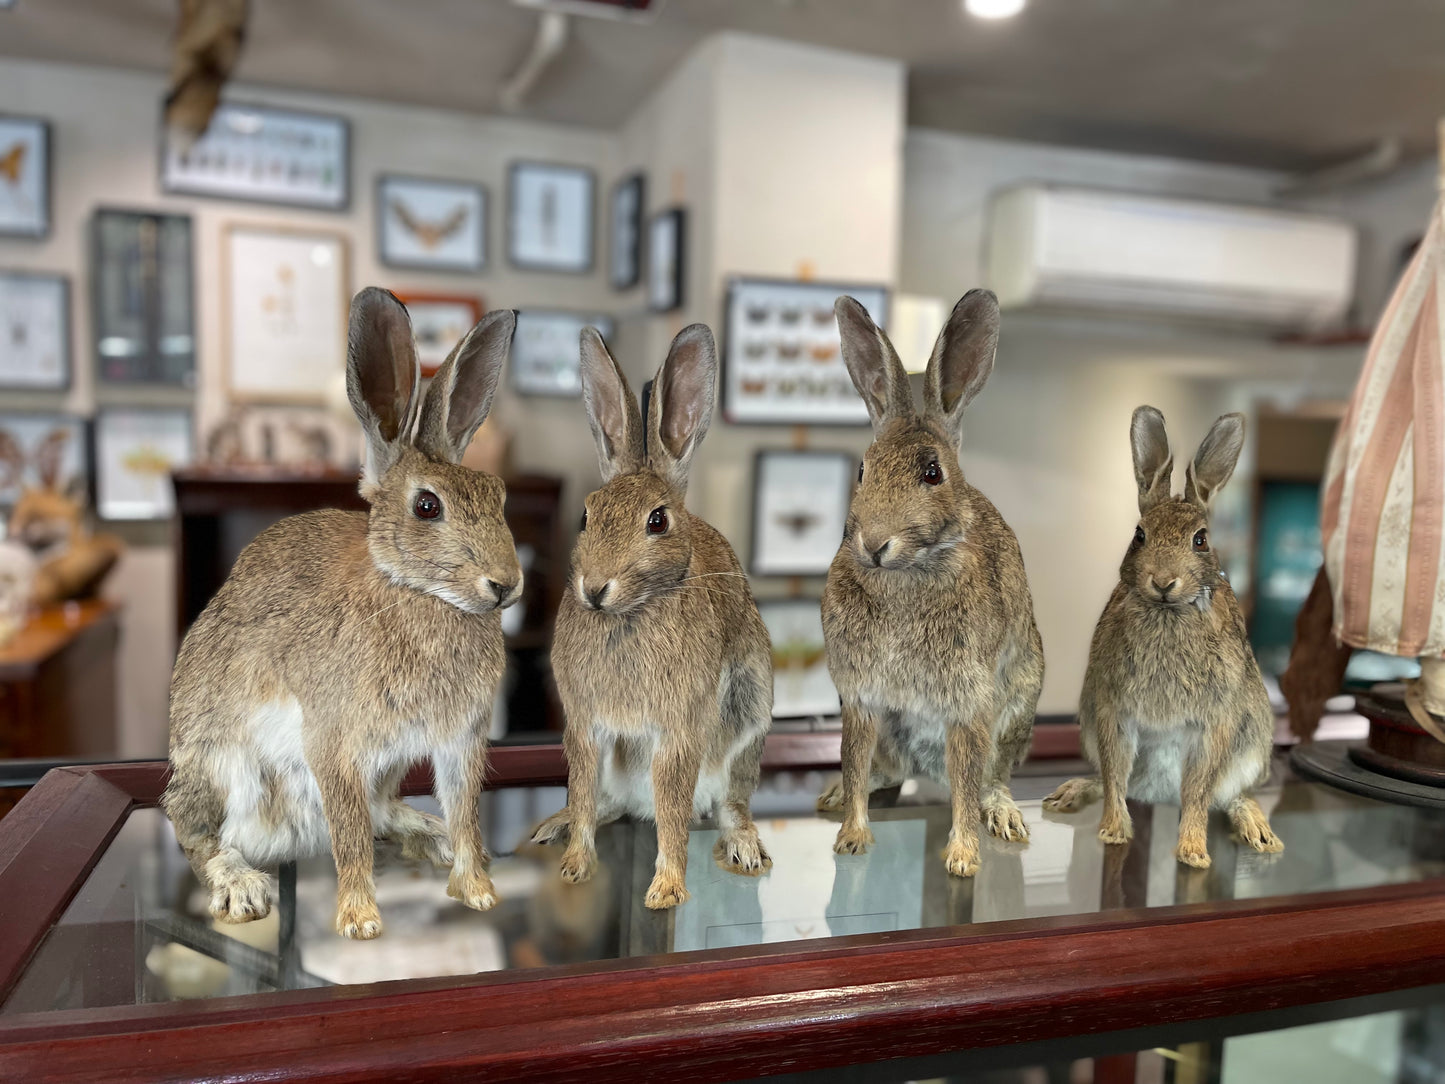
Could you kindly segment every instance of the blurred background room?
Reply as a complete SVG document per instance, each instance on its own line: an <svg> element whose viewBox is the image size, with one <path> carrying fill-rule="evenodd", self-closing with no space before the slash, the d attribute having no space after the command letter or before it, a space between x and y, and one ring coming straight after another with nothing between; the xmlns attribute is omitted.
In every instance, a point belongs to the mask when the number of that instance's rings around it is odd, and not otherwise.
<svg viewBox="0 0 1445 1084"><path fill-rule="evenodd" d="M1048 662L1040 721L1071 721L1093 629L1137 520L1126 428L1137 404L1160 407L1178 451L1193 448L1219 413L1239 409L1250 419L1243 461L1214 514L1214 533L1270 683L1286 664L1295 614L1321 564L1318 491L1332 434L1360 371L1369 334L1437 196L1437 120L1445 111L1445 21L1438 1L906 0L0 0L0 505L11 523L0 570L0 757L146 758L165 755L167 687L178 641L251 536L281 515L327 505L355 507L359 433L344 400L345 308L356 289L383 285L408 302L424 360L434 365L482 311L506 306L522 313L504 393L467 461L502 474L529 587L508 618L512 661L497 736L561 729L545 653L583 498L600 480L576 376L578 328L598 324L635 389L651 376L676 331L697 320L715 329L724 357L718 416L693 468L688 504L726 534L749 571L774 638L779 726L826 727L837 706L823 664L816 604L869 426L838 355L832 297L851 292L886 325L905 365L920 371L949 306L973 286L994 288L1005 310L996 371L967 421L962 466L1019 534ZM1375 681L1411 664L1360 653L1350 677ZM1329 726L1356 726L1344 700Z"/></svg>

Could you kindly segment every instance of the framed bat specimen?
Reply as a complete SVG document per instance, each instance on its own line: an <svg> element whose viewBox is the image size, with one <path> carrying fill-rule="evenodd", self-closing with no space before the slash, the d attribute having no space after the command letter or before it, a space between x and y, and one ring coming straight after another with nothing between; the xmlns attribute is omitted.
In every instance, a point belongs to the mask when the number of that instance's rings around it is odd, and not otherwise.
<svg viewBox="0 0 1445 1084"><path fill-rule="evenodd" d="M384 174L378 178L376 208L379 258L387 266L435 271L480 272L486 267L488 198L485 188L477 184Z"/></svg>

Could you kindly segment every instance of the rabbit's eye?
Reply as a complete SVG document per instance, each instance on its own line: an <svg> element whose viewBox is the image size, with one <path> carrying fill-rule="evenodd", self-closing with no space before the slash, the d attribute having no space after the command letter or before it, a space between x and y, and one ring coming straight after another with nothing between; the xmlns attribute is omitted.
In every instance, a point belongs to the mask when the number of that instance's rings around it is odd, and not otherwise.
<svg viewBox="0 0 1445 1084"><path fill-rule="evenodd" d="M422 490L415 496L413 507L413 512L419 518L431 520L438 517L442 511L442 505L440 500L432 491Z"/></svg>
<svg viewBox="0 0 1445 1084"><path fill-rule="evenodd" d="M667 531L670 522L665 508L659 507L652 511L647 521L647 533L655 535L659 535Z"/></svg>
<svg viewBox="0 0 1445 1084"><path fill-rule="evenodd" d="M1145 541L1145 533L1142 526L1138 526L1135 531L1133 541L1135 546L1142 545Z"/></svg>
<svg viewBox="0 0 1445 1084"><path fill-rule="evenodd" d="M1206 529L1200 528L1193 537L1193 547L1195 551L1204 552L1209 550Z"/></svg>
<svg viewBox="0 0 1445 1084"><path fill-rule="evenodd" d="M579 530L586 531L588 518L586 508L583 509Z"/></svg>
<svg viewBox="0 0 1445 1084"><path fill-rule="evenodd" d="M937 461L929 461L922 474L922 480L930 486L938 486L943 480L943 473Z"/></svg>

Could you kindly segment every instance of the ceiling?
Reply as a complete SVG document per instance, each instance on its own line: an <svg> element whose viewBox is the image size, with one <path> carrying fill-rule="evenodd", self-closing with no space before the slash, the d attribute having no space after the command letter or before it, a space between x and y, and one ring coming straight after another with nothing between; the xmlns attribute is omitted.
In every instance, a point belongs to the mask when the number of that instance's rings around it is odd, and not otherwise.
<svg viewBox="0 0 1445 1084"><path fill-rule="evenodd" d="M1436 119L1445 113L1445 12L1436 0L1036 0L1017 18L991 24L966 17L957 0L666 0L658 17L647 25L577 18L566 51L538 84L520 115L594 127L616 128L695 43L718 29L736 29L901 59L908 64L910 124L1049 142L1304 170L1362 153L1383 137L1399 137L1414 155L1433 149ZM500 84L526 54L539 14L504 0L254 0L247 47L235 77L242 81L481 112L496 112ZM165 70L177 0L20 0L0 14L0 55Z"/></svg>

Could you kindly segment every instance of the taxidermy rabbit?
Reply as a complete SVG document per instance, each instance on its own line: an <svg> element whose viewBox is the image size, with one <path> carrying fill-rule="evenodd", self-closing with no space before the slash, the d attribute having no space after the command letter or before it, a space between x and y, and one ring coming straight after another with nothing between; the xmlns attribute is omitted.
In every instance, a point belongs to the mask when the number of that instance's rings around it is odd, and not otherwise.
<svg viewBox="0 0 1445 1084"><path fill-rule="evenodd" d="M375 287L358 294L351 308L347 395L367 437L360 492L372 506L368 514L322 509L285 519L260 534L241 554L229 578L190 629L179 651L171 688L171 778L162 801L191 864L211 892L210 912L219 919L241 923L264 916L270 907L268 878L256 867L325 850L328 838L338 871L337 930L349 938L373 938L382 931L372 875L374 835L399 839L407 855L451 867L448 894L481 911L497 903L475 808L484 773L490 713L505 661L499 610L518 600L522 575L503 513L504 487L500 479L456 465L490 407L510 346L516 320L512 311L491 312L468 333L436 374L424 399L409 318L400 301ZM446 823L411 808L398 798L398 784L413 761L430 757Z"/></svg>
<svg viewBox="0 0 1445 1084"><path fill-rule="evenodd" d="M1125 796L1152 803L1181 803L1177 858L1186 865L1207 869L1206 827L1209 808L1225 810L1240 839L1259 852L1279 852L1284 848L1250 791L1268 777L1274 718L1239 607L1207 536L1210 503L1232 475L1244 441L1244 416L1230 413L1216 420L1186 471L1184 497L1171 497L1172 460L1161 412L1143 405L1132 414L1131 442L1141 518L1120 569L1120 579L1096 627L1078 709L1083 749L1102 777L1067 781L1045 800L1045 808L1069 813L1102 796L1105 804L1098 835L1106 843L1126 843L1133 834Z"/></svg>
<svg viewBox="0 0 1445 1084"><path fill-rule="evenodd" d="M689 898L685 886L689 825L694 817L714 815L721 834L712 856L724 870L758 876L772 864L749 813L773 701L771 643L738 560L722 535L683 506L690 462L709 426L714 405L717 364L712 332L695 323L678 334L654 382L646 433L637 402L596 329L583 329L581 344L583 398L602 466L603 487L589 495L566 590L559 611L551 660L567 717L564 741L569 767L568 807L539 825L532 839L540 844L567 837L560 873L568 882L586 882L596 867L595 827L625 814L656 820L659 848L655 875L643 901L652 909L670 908Z"/></svg>
<svg viewBox="0 0 1445 1084"><path fill-rule="evenodd" d="M970 877L979 869L978 822L982 816L992 834L1009 841L1027 840L1027 829L1008 788L1013 769L1027 753L1043 674L1042 648L1018 541L993 505L964 479L957 457L965 408L983 387L993 367L999 329L997 298L987 290L972 290L957 303L937 340L925 374L923 412L916 411L905 372L889 341L856 300L841 296L835 305L845 363L872 419L876 439L864 455L841 546L830 567L821 608L829 668L842 701L842 780L819 797L819 810L844 813L834 851L861 854L874 840L868 825L868 794L917 772L950 786L953 822L944 858L949 874Z"/></svg>

